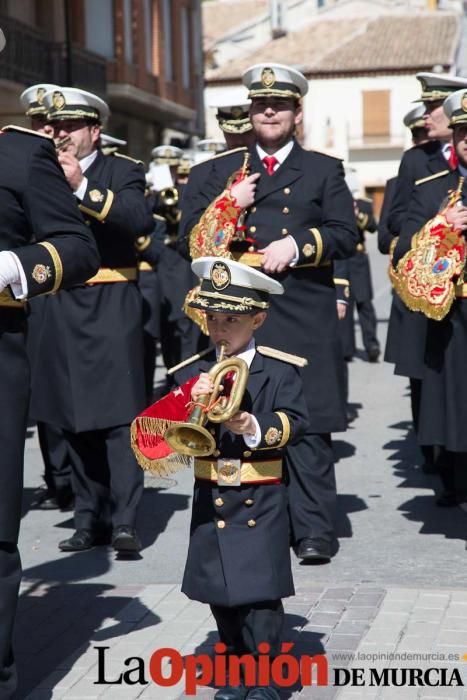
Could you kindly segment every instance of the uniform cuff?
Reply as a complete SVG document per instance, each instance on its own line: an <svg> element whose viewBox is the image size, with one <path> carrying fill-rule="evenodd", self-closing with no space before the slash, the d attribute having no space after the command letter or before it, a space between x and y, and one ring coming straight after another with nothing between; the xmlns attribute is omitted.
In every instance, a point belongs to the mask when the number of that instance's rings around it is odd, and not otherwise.
<svg viewBox="0 0 467 700"><path fill-rule="evenodd" d="M96 219L101 222L104 222L112 206L114 198L114 193L110 190L97 186L93 182L88 182L88 185L82 201L79 205L80 210L84 213Z"/></svg>

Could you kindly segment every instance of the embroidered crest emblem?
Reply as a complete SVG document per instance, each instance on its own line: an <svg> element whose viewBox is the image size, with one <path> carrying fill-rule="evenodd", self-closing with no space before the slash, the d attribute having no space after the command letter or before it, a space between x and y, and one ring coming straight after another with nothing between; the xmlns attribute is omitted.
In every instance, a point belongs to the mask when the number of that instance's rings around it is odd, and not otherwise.
<svg viewBox="0 0 467 700"><path fill-rule="evenodd" d="M223 486L239 486L241 482L241 461L237 459L230 460L226 459L219 459L217 469L217 484Z"/></svg>
<svg viewBox="0 0 467 700"><path fill-rule="evenodd" d="M274 445L280 441L282 437L282 432L275 427L270 427L267 431L265 435L265 440L266 444L270 446Z"/></svg>
<svg viewBox="0 0 467 700"><path fill-rule="evenodd" d="M463 111L466 112L467 112L467 91L463 96L462 98L461 105Z"/></svg>
<svg viewBox="0 0 467 700"><path fill-rule="evenodd" d="M309 243L306 243L303 247L302 251L305 256L305 257L309 257L315 253L316 251L315 246Z"/></svg>
<svg viewBox="0 0 467 700"><path fill-rule="evenodd" d="M33 278L38 284L42 284L46 282L48 278L50 278L52 273L51 272L50 267L42 264L38 264L33 268L32 275Z"/></svg>
<svg viewBox="0 0 467 700"><path fill-rule="evenodd" d="M223 263L218 262L213 265L211 269L210 275L211 281L213 288L218 291L222 291L229 285L231 281L231 277L230 272L227 266Z"/></svg>
<svg viewBox="0 0 467 700"><path fill-rule="evenodd" d="M99 203L103 202L104 198L104 194L100 191L96 189L94 189L89 192L89 197L93 203Z"/></svg>
<svg viewBox="0 0 467 700"><path fill-rule="evenodd" d="M163 153L163 157L169 159L173 157L173 154L170 148L166 148Z"/></svg>
<svg viewBox="0 0 467 700"><path fill-rule="evenodd" d="M266 88L270 88L274 85L276 81L276 77L274 72L272 68L267 67L262 70L261 77L261 81L262 85Z"/></svg>
<svg viewBox="0 0 467 700"><path fill-rule="evenodd" d="M232 117L235 119L238 119L242 117L243 113L243 109L239 106L234 106L231 110Z"/></svg>
<svg viewBox="0 0 467 700"><path fill-rule="evenodd" d="M36 100L39 105L42 105L44 96L46 92L45 88L44 87L40 87L37 89L36 96Z"/></svg>
<svg viewBox="0 0 467 700"><path fill-rule="evenodd" d="M66 104L66 100L62 92L58 91L55 91L52 96L52 102L53 106L56 110L60 110L63 109Z"/></svg>

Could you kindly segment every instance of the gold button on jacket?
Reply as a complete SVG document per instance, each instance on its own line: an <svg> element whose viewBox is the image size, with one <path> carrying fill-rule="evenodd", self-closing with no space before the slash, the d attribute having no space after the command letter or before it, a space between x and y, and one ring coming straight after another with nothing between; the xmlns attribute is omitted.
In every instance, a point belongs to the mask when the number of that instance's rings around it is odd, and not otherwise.
<svg viewBox="0 0 467 700"><path fill-rule="evenodd" d="M250 519L247 524L249 525L247 526L251 528L256 526L256 521L254 519Z"/></svg>
<svg viewBox="0 0 467 700"><path fill-rule="evenodd" d="M217 527L220 529L224 529L226 525L225 521L221 520L217 521Z"/></svg>
<svg viewBox="0 0 467 700"><path fill-rule="evenodd" d="M215 504L217 507L221 507L225 504L224 503L223 499L219 497L215 499Z"/></svg>
<svg viewBox="0 0 467 700"><path fill-rule="evenodd" d="M254 504L254 500L252 499L246 499L244 502L246 506L250 507L251 506Z"/></svg>

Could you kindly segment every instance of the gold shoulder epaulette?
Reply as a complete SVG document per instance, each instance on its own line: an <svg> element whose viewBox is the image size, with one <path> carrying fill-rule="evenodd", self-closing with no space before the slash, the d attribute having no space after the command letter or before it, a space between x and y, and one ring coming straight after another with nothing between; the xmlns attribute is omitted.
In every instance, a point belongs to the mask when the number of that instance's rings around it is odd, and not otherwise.
<svg viewBox="0 0 467 700"><path fill-rule="evenodd" d="M112 154L113 156L125 159L144 166L144 162L140 160L135 159L127 155L120 153L117 151Z"/></svg>
<svg viewBox="0 0 467 700"><path fill-rule="evenodd" d="M300 367L304 367L308 364L308 360L305 358L278 350L270 347L264 346L257 346L256 349L262 355L283 361Z"/></svg>
<svg viewBox="0 0 467 700"><path fill-rule="evenodd" d="M415 186L417 186L424 183L443 176L449 174L451 171L448 169L441 171L430 176L416 180L414 183Z"/></svg>
<svg viewBox="0 0 467 700"><path fill-rule="evenodd" d="M47 134L42 133L23 127L15 125L9 125L2 127L1 131L16 131L44 138L48 140L53 140L53 137Z"/></svg>
<svg viewBox="0 0 467 700"><path fill-rule="evenodd" d="M173 374L180 369L192 363L208 354L214 350L213 346L206 349L188 358L169 369L167 372L168 376Z"/></svg>
<svg viewBox="0 0 467 700"><path fill-rule="evenodd" d="M230 155L234 153L243 152L247 151L247 147L244 146L231 149L212 156L204 160L194 164L191 166L191 170L197 166L207 162L211 162L212 160L216 159Z"/></svg>

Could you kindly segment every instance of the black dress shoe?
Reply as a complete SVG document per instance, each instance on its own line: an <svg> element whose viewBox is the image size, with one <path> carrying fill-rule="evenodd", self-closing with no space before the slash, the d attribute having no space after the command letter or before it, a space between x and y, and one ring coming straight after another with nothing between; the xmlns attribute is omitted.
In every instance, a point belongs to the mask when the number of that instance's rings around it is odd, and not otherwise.
<svg viewBox="0 0 467 700"><path fill-rule="evenodd" d="M249 692L247 696L247 700L280 700L280 696L278 692L274 688L266 687L258 687L253 689Z"/></svg>
<svg viewBox="0 0 467 700"><path fill-rule="evenodd" d="M248 689L241 685L239 686L227 686L217 691L214 696L214 700L246 700L248 693Z"/></svg>
<svg viewBox="0 0 467 700"><path fill-rule="evenodd" d="M328 562L331 558L331 545L328 541L321 539L306 537L299 541L296 548L296 553L298 558L309 561L315 561Z"/></svg>
<svg viewBox="0 0 467 700"><path fill-rule="evenodd" d="M97 543L95 536L91 530L87 529L79 529L69 538L61 541L58 546L61 551L69 552L80 551L84 551L92 548Z"/></svg>
<svg viewBox="0 0 467 700"><path fill-rule="evenodd" d="M137 535L135 528L125 525L121 525L114 528L111 545L117 552L126 553L133 553L141 551L141 543Z"/></svg>
<svg viewBox="0 0 467 700"><path fill-rule="evenodd" d="M31 502L31 508L43 510L52 510L59 509L59 504L56 497L55 493L47 488L41 487L34 493L33 498Z"/></svg>
<svg viewBox="0 0 467 700"><path fill-rule="evenodd" d="M377 363L380 355L380 350L379 346L373 346L368 349L367 353L369 362L372 363Z"/></svg>

